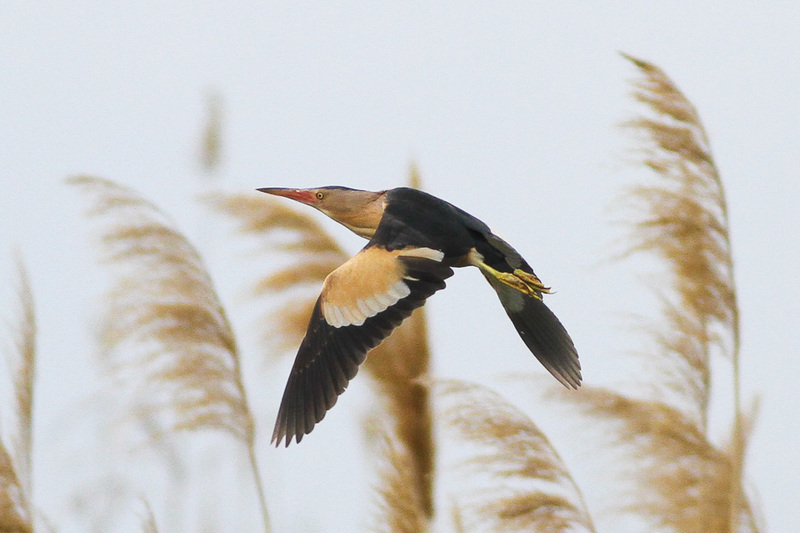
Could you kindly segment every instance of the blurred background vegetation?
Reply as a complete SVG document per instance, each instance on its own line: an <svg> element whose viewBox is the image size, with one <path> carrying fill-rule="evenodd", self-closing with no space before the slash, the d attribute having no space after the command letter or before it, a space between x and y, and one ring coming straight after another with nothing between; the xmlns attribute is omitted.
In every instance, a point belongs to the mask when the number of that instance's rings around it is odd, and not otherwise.
<svg viewBox="0 0 800 533"><path fill-rule="evenodd" d="M664 269L648 281L661 307L657 319L633 319L627 334L643 336L645 348L633 355L640 372L635 383L622 383L618 389L594 386L590 375L581 391L566 391L521 369L511 380L542 392L547 406L561 411L573 432L566 441L550 437L536 425L536 416L484 384L439 379L431 370L434 357L428 342L429 324L421 308L370 354L357 381L370 383L370 411L359 424L365 452L361 458L371 484L371 514L362 518L365 530L396 532L453 531L598 531L753 532L764 529L744 473L746 450L756 413L755 400L742 397L739 316L728 209L722 181L697 111L665 73L651 63L625 55L636 70L632 93L642 112L624 123L623 131L634 139L641 179L622 192L617 206L627 232L618 244L617 261L638 253L655 257ZM236 260L256 262L264 275L246 282L247 303L260 309L257 325L242 333L257 353L246 354L215 286L214 275L202 257L203 243L192 244L165 212L135 191L99 177L69 177L68 184L80 191L101 258L111 278L95 330L98 374L105 392L75 408L75 416L96 420L94 439L125 441L125 453L98 461L107 469L72 484L70 504L61 512L37 506L33 484L56 482L35 476L34 446L60 447L36 435L36 308L50 302L35 302L23 258L18 258L17 303L6 326L9 393L4 399L0 453L0 531L115 531L121 516L134 514L141 531L298 531L290 521L275 522L269 490L281 490L263 458L277 405L267 405L262 392L265 372L283 375L302 337L322 280L349 255L313 214L256 194L213 191L225 143L223 96L211 93L199 157L210 188L201 200L209 211L206 229L230 218L238 238L253 246ZM585 483L558 450L571 448L571 440L585 441L596 464L595 483ZM715 397L714 374L721 367L732 382ZM210 230L211 248L227 250L230 239ZM714 402L729 405L730 419L712 420ZM300 494L286 516L311 512ZM421 188L420 170L411 165L409 184ZM89 449L84 456L64 456L64 461L94 462ZM301 480L307 491L314 491L315 479ZM237 493L219 480L232 476ZM235 458L223 467L214 464L222 457ZM334 451L347 443L328 442ZM309 439L325 439L317 431Z"/></svg>

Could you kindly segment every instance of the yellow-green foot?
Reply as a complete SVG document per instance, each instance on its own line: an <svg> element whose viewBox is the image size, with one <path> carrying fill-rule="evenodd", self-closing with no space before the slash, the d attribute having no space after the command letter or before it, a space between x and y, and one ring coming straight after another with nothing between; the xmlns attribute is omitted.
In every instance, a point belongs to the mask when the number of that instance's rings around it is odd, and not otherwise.
<svg viewBox="0 0 800 533"><path fill-rule="evenodd" d="M550 287L544 286L540 279L534 274L523 271L519 269L515 269L514 275L525 283L529 287L534 291L538 293L543 293L550 294Z"/></svg>

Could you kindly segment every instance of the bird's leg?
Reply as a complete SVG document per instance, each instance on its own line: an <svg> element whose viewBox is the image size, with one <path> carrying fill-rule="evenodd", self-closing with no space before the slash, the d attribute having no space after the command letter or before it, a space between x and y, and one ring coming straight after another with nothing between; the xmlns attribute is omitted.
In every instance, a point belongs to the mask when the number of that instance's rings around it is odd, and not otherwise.
<svg viewBox="0 0 800 533"><path fill-rule="evenodd" d="M484 274L489 275L503 283L521 292L527 296L532 296L541 300L541 293L550 293L550 288L543 285L541 281L535 274L516 269L511 273L499 271L484 262L484 257L474 247L466 257L466 260L461 264L465 265L469 264L478 267Z"/></svg>

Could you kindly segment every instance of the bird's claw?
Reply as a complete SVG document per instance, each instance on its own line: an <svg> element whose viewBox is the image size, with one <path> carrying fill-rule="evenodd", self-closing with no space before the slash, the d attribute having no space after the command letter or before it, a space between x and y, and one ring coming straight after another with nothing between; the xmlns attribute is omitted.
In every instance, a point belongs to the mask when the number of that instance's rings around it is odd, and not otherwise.
<svg viewBox="0 0 800 533"><path fill-rule="evenodd" d="M550 293L550 288L545 286L535 275L521 270L522 269L515 269L514 273L496 272L497 279L509 286L521 292L527 296L532 296L541 300L541 293Z"/></svg>

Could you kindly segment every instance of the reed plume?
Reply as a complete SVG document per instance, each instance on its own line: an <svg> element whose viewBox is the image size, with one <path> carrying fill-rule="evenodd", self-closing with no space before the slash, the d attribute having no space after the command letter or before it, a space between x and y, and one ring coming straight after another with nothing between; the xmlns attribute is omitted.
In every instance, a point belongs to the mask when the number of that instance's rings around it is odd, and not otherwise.
<svg viewBox="0 0 800 533"><path fill-rule="evenodd" d="M424 493L420 491L418 484L418 468L415 462L415 457L404 445L404 441L396 436L379 430L380 438L380 456L383 462L379 470L379 481L377 487L380 515L378 519L379 524L373 531L389 533L422 533L428 530L428 518L427 509L421 497Z"/></svg>
<svg viewBox="0 0 800 533"><path fill-rule="evenodd" d="M410 456L407 467L407 478L414 483L418 497L417 501L427 517L432 518L435 510L433 490L436 450L433 433L433 421L429 385L430 351L428 342L427 321L424 307L415 310L410 317L376 348L370 354L365 363L365 369L377 382L389 413L393 415L395 426L394 431L406 453ZM409 167L409 187L421 188L421 177L417 165L412 163Z"/></svg>
<svg viewBox="0 0 800 533"><path fill-rule="evenodd" d="M34 391L36 348L36 321L34 303L27 272L20 258L17 262L18 276L18 287L17 291L19 315L13 327L13 347L6 357L12 378L12 385L14 396L11 410L15 418L14 430L12 434L3 434L0 439L0 531L19 532L32 532L34 522L32 501L33 395Z"/></svg>
<svg viewBox="0 0 800 533"><path fill-rule="evenodd" d="M411 458L407 467L408 479L414 483L424 514L429 517L434 515L433 484L436 446L434 440L430 392L428 383L430 356L424 309L419 308L380 345L371 352L365 364L366 371L376 380L389 413L393 416L395 433L405 451Z"/></svg>
<svg viewBox="0 0 800 533"><path fill-rule="evenodd" d="M470 507L480 521L488 522L498 531L533 531L554 532L574 531L576 527L586 531L596 531L579 489L558 454L545 435L528 417L492 390L480 385L456 380L437 381L434 391L452 406L442 412L443 421L457 431L461 439L478 445L479 451L464 464L474 473L491 473L493 485L484 490L473 505L459 507L462 522L468 519L462 515Z"/></svg>
<svg viewBox="0 0 800 533"><path fill-rule="evenodd" d="M305 334L313 305L322 283L328 274L347 260L348 256L335 240L308 214L287 206L285 202L263 195L239 195L213 196L209 200L215 209L236 220L240 234L257 236L263 244L260 250L267 252L279 252L287 254L292 258L290 264L269 274L258 280L254 289L255 296L288 294L292 296L275 311L267 315L262 322L269 325L263 336L264 341L275 351L282 352L296 349Z"/></svg>
<svg viewBox="0 0 800 533"><path fill-rule="evenodd" d="M664 295L664 323L669 326L657 328L656 340L667 359L666 367L673 369L665 381L682 396L691 397L701 423L704 427L710 392L710 358L713 353L725 356L738 368L739 346L739 316L735 289L727 204L720 175L713 158L705 130L694 107L669 78L657 66L629 56L624 56L637 66L643 76L635 83L633 97L650 108L651 114L628 121L624 125L642 140L641 161L654 171L654 180L630 189L625 197L626 202L634 211L635 220L629 228L630 245L626 254L649 253L661 259L669 272L671 295Z"/></svg>
<svg viewBox="0 0 800 533"><path fill-rule="evenodd" d="M589 418L606 420L615 427L614 443L629 451L633 460L620 477L633 482L622 508L636 513L654 527L677 531L725 532L758 530L751 507L743 491L743 467L745 452L745 420L741 406L739 380L739 316L734 279L727 205L721 178L713 158L705 131L694 107L664 72L653 64L625 55L638 69L641 76L634 85L633 97L645 105L649 113L623 124L641 139L641 161L653 171L649 182L631 188L624 197L625 204L634 210L634 220L629 226L629 246L624 255L644 253L656 256L665 266L667 279L658 282L658 295L662 303L661 319L646 328L656 347L643 357L657 369L655 399L635 399L607 389L586 387L580 395L559 395L563 400L576 403ZM732 364L734 413L729 445L714 445L708 433L712 362L715 357Z"/></svg>
<svg viewBox="0 0 800 533"><path fill-rule="evenodd" d="M119 268L117 279L107 296L100 337L102 361L113 382L127 386L132 390L135 416L153 425L160 436L170 432L215 429L227 432L246 446L257 491L265 530L269 532L269 520L255 454L255 429L242 378L240 356L231 326L208 273L197 251L160 210L131 190L99 178L80 176L67 180L93 199L89 214L100 221L103 261Z"/></svg>
<svg viewBox="0 0 800 533"><path fill-rule="evenodd" d="M314 304L325 277L348 259L348 255L328 232L315 220L310 212L299 211L274 198L236 195L211 200L217 209L237 220L240 233L258 236L265 244L264 249L289 254L292 258L289 265L275 271L258 281L255 290L256 295L290 295L285 301L262 322L269 325L264 337L276 351L296 350L305 334ZM424 311L418 308L408 319L377 347L369 353L363 368L377 381L388 410L395 420L394 432L413 459L410 464L417 491L427 516L433 516L433 476L435 453L429 395L426 380L430 358ZM410 171L412 185L419 182L419 173L413 164Z"/></svg>
<svg viewBox="0 0 800 533"><path fill-rule="evenodd" d="M4 442L0 441L0 530L4 531L24 533L33 532L33 525L27 513L27 503L24 498L22 486L13 461L9 452Z"/></svg>
<svg viewBox="0 0 800 533"><path fill-rule="evenodd" d="M207 97L207 114L202 134L199 158L205 173L212 176L219 168L221 162L223 139L222 131L223 123L223 104L221 95L216 92L211 92Z"/></svg>
<svg viewBox="0 0 800 533"><path fill-rule="evenodd" d="M152 509L150 505L145 501L143 501L144 512L141 518L141 522L142 528L143 533L158 533L158 529L155 517Z"/></svg>
<svg viewBox="0 0 800 533"><path fill-rule="evenodd" d="M642 516L653 529L683 532L725 532L739 530L730 527L731 484L741 482L735 478L730 450L716 446L691 416L662 401L633 398L614 391L597 387L587 387L576 399L557 391L559 398L576 404L587 419L597 421L601 420L609 424L611 444L625 451L631 461L621 461L616 475L625 490L617 510ZM754 524L747 502L736 520Z"/></svg>

